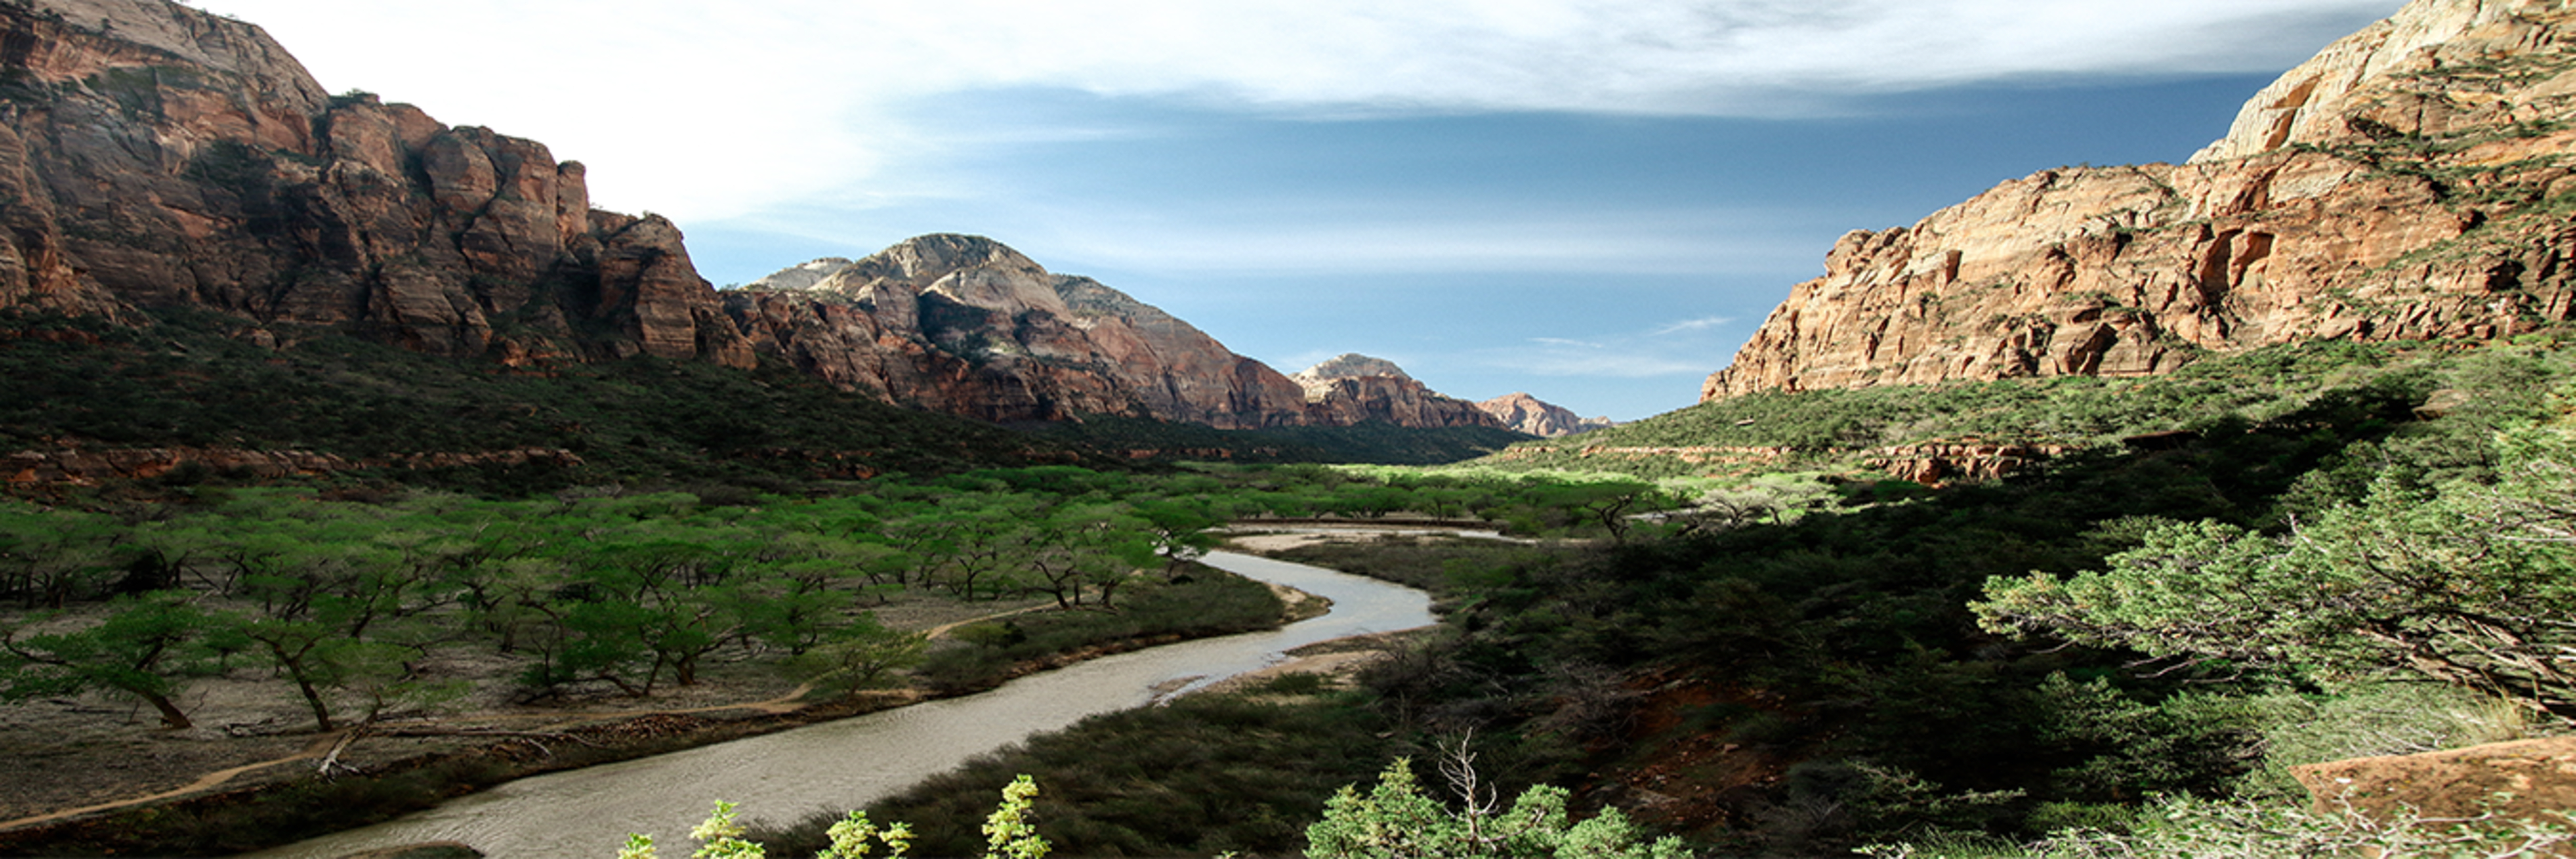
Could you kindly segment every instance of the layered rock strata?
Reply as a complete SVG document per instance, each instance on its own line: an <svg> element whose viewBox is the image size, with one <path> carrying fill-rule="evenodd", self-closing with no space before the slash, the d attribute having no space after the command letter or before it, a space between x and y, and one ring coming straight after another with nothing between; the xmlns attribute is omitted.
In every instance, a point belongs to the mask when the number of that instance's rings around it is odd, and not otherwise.
<svg viewBox="0 0 2576 859"><path fill-rule="evenodd" d="M721 294L698 275L675 224L592 209L582 164L557 161L543 144L475 127L447 127L419 109L359 93L333 97L259 28L162 0L28 0L0 7L0 308L120 317L134 308L206 308L270 325L329 327L428 353L518 365L653 356L750 368L765 354L840 385L922 408L997 421L1051 421L1114 413L1238 429L1383 420L1409 426L1491 425L1411 383L1348 382L1346 393L1314 402L1303 387L1170 315L1089 279L1058 276L989 239L925 236L863 260L822 259Z"/></svg>
<svg viewBox="0 0 2576 859"><path fill-rule="evenodd" d="M451 128L412 107L361 94L331 97L260 28L159 0L32 0L0 7L0 227L0 306L116 316L125 307L204 307L263 320L339 327L429 353L514 360L643 354L750 366L752 355L690 263L678 230L660 217L631 217L591 209L581 164L556 161L542 144L473 127Z"/></svg>
<svg viewBox="0 0 2576 859"><path fill-rule="evenodd" d="M2378 341L2500 337L2576 316L2568 278L2576 252L2576 116L2576 54L2567 25L2576 12L2546 0L2415 0L2392 18L2338 42L2249 101L2230 133L2186 164L2050 170L2012 181L1906 228L1848 234L1827 255L1825 276L1796 286L1729 366L1707 379L1703 400L1755 392L2058 375L2140 375L2168 371L2200 355L2316 338Z"/></svg>
<svg viewBox="0 0 2576 859"><path fill-rule="evenodd" d="M1374 421L1410 427L1482 427L1505 428L1501 422L1471 402L1436 393L1389 361L1355 354L1345 354L1303 370L1291 377L1303 388L1310 423L1326 426L1349 426Z"/></svg>
<svg viewBox="0 0 2576 859"><path fill-rule="evenodd" d="M725 307L755 350L848 389L873 391L893 401L996 421L1062 421L1088 414L1131 415L1241 430L1307 423L1303 390L1268 366L1236 354L1188 323L1088 278L1056 275L1008 247L978 236L921 236L855 262L816 261L764 279L765 284L791 284L818 267L831 270L802 288L745 288L723 292Z"/></svg>
<svg viewBox="0 0 2576 859"><path fill-rule="evenodd" d="M1584 418L1569 409L1539 400L1527 393L1517 392L1477 403L1478 407L1506 427L1526 434L1543 437L1560 437L1615 426L1616 422L1606 417Z"/></svg>

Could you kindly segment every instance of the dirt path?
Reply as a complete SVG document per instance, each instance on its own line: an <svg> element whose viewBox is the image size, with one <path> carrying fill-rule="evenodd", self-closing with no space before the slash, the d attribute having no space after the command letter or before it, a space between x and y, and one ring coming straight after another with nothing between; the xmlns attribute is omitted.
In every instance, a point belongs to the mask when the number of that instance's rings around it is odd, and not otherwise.
<svg viewBox="0 0 2576 859"><path fill-rule="evenodd" d="M1058 607L1050 603L1046 603L942 624L931 628L924 633L927 638L936 639L944 637L953 630L965 626L1045 610L1053 610Z"/></svg>
<svg viewBox="0 0 2576 859"><path fill-rule="evenodd" d="M36 816L0 822L0 830L36 824L93 812L108 810L174 798L221 785L241 774L297 761L320 758L330 751L349 731L344 730L320 736L297 754L271 760L240 765L204 774L187 785L153 794L80 807L60 810Z"/></svg>

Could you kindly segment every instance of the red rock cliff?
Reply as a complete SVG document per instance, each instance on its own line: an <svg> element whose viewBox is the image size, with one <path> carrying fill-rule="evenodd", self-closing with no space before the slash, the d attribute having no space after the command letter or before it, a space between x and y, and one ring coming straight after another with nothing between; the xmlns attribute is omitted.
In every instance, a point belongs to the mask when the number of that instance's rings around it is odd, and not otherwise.
<svg viewBox="0 0 2576 859"><path fill-rule="evenodd" d="M1726 369L1707 379L1703 400L1754 392L2051 375L2136 375L2167 371L2198 355L2313 338L2380 340L2495 337L2571 318L2570 265L2576 246L2576 70L2569 10L2547 0L2416 0L2390 19L2338 42L2249 101L2230 133L2187 164L2042 171L1935 214L1912 227L1846 235L1827 256L1825 276L1796 286Z"/></svg>
<svg viewBox="0 0 2576 859"><path fill-rule="evenodd" d="M259 28L159 0L37 0L0 7L0 90L0 301L0 305L115 315L125 306L201 306L266 321L334 325L423 351L458 356L664 356L749 366L752 354L690 262L677 229L658 217L635 218L591 210L581 164L556 161L543 145L477 128L449 128L409 105L384 105L371 96L328 97L301 66Z"/></svg>
<svg viewBox="0 0 2576 859"><path fill-rule="evenodd" d="M1297 385L1263 364L1238 355L1193 326L1093 280L1053 274L1010 248L979 236L921 236L857 261L802 266L722 295L730 312L756 349L844 387L877 391L892 401L995 421L1064 420L1087 414L1130 415L1232 428L1255 428L1305 423L1303 394Z"/></svg>
<svg viewBox="0 0 2576 859"><path fill-rule="evenodd" d="M1355 354L1344 354L1290 376L1303 387L1310 423L1325 426L1348 426L1370 421L1425 428L1474 426L1506 428L1502 422L1473 403L1436 393L1389 361Z"/></svg>
<svg viewBox="0 0 2576 859"><path fill-rule="evenodd" d="M1616 422L1605 418L1583 418L1569 409L1539 400L1529 394L1517 392L1478 403L1478 407L1507 428L1539 437L1560 437L1615 426Z"/></svg>

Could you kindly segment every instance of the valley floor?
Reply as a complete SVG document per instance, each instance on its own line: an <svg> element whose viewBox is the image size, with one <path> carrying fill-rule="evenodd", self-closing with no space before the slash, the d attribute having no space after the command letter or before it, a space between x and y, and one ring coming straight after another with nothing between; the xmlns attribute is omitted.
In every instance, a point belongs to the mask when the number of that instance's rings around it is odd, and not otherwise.
<svg viewBox="0 0 2576 859"><path fill-rule="evenodd" d="M492 684L435 714L381 720L353 739L348 729L318 733L287 679L244 671L191 684L180 701L198 725L182 732L157 728L150 708L104 696L42 700L0 709L0 812L0 852L33 843L58 824L118 809L158 803L181 803L313 780L326 760L333 774L395 772L446 758L491 757L517 764L523 774L609 761L714 742L913 703L927 696L914 689L869 692L855 698L814 700L801 685L775 671L746 662L712 665L693 686L665 685L643 699L604 690L537 704L514 702L505 684ZM967 603L929 598L878 608L880 620L897 629L942 631L979 619L1043 608L1049 601L1042 599ZM431 670L455 677L504 677L515 667L502 658L448 658ZM1319 611L1291 600L1291 619Z"/></svg>

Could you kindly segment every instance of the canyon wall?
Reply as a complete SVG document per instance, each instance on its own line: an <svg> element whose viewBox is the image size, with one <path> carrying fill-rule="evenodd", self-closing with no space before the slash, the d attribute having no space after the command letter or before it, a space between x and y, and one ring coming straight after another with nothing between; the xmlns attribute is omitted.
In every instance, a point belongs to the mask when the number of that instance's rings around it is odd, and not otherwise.
<svg viewBox="0 0 2576 859"><path fill-rule="evenodd" d="M582 165L556 161L542 144L474 127L450 128L417 109L358 93L331 97L260 28L158 0L38 0L0 10L0 305L117 316L126 308L200 307L270 322L331 326L427 353L517 361L649 355L751 366L752 353L688 258L678 230L662 218L619 215L590 209Z"/></svg>
<svg viewBox="0 0 2576 859"><path fill-rule="evenodd" d="M2049 170L2007 183L1909 227L1848 234L1827 255L1825 276L1797 285L1726 368L1706 380L1703 400L1755 392L2058 375L2141 375L2168 371L2199 356L2309 339L2404 340L2496 338L2571 318L2570 264L2576 242L2576 56L2566 26L2576 13L2548 0L2415 0L2392 18L2338 42L2255 96L2226 136L2185 164Z"/></svg>
<svg viewBox="0 0 2576 859"><path fill-rule="evenodd" d="M999 421L1055 421L1111 413L1240 429L1381 419L1415 427L1477 423L1412 391L1367 389L1312 403L1303 387L1170 315L1089 279L1057 276L996 242L964 236L924 236L862 260L822 259L721 294L697 273L678 228L667 220L591 209L582 164L557 161L543 144L477 127L447 127L419 109L359 93L332 96L260 28L162 0L34 0L0 5L0 307L140 320L134 309L204 309L251 321L265 343L302 336L284 329L324 327L441 356L525 365L656 356L751 368L765 355L843 387L924 409Z"/></svg>

